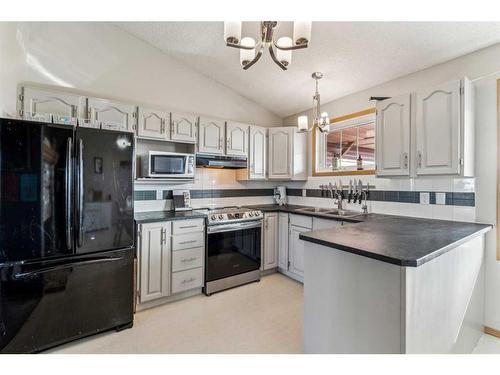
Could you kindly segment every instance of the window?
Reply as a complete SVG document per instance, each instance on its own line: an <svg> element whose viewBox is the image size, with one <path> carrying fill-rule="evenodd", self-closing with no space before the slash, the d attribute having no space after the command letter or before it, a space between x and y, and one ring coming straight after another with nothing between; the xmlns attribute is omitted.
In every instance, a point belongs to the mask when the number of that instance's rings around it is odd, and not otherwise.
<svg viewBox="0 0 500 375"><path fill-rule="evenodd" d="M327 131L323 133L317 129L313 129L313 168L314 166L313 175L333 175L366 174L373 174L375 170L375 109L371 109L364 111L355 113L332 120Z"/></svg>

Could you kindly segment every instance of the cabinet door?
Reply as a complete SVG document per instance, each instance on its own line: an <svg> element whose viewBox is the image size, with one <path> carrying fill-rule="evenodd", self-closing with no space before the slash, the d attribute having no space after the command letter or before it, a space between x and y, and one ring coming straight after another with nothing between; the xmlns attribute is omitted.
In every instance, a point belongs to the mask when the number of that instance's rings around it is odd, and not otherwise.
<svg viewBox="0 0 500 375"><path fill-rule="evenodd" d="M312 230L316 231L316 230L337 228L342 226L342 222L341 221L325 219L321 218L313 217L313 219Z"/></svg>
<svg viewBox="0 0 500 375"><path fill-rule="evenodd" d="M283 270L287 271L289 262L288 261L288 253L289 223L289 218L288 213L279 213L279 217L278 240L278 267Z"/></svg>
<svg viewBox="0 0 500 375"><path fill-rule="evenodd" d="M289 271L303 278L304 274L304 241L299 239L299 233L310 232L311 230L307 228L297 227L299 226L290 225L289 244Z"/></svg>
<svg viewBox="0 0 500 375"><path fill-rule="evenodd" d="M88 116L91 126L99 126L103 129L122 131L134 131L136 126L136 113L137 108L133 105L115 102L106 99L88 98Z"/></svg>
<svg viewBox="0 0 500 375"><path fill-rule="evenodd" d="M278 266L278 213L264 213L264 244L263 265L263 269L265 270L274 268Z"/></svg>
<svg viewBox="0 0 500 375"><path fill-rule="evenodd" d="M227 122L226 127L226 155L246 156L248 153L248 141L247 143L249 125L233 122Z"/></svg>
<svg viewBox="0 0 500 375"><path fill-rule="evenodd" d="M141 303L170 295L170 267L171 261L170 240L170 222L141 224L140 229L141 242L140 243L140 299Z"/></svg>
<svg viewBox="0 0 500 375"><path fill-rule="evenodd" d="M430 89L420 91L415 94L416 116L416 174L418 175L460 174L460 125L461 119L460 90L461 86L460 81L456 81Z"/></svg>
<svg viewBox="0 0 500 375"><path fill-rule="evenodd" d="M197 116L190 114L175 113L171 113L170 132L170 139L173 141L187 143L196 143L196 128Z"/></svg>
<svg viewBox="0 0 500 375"><path fill-rule="evenodd" d="M167 128L170 120L170 113L146 108L142 107L139 107L138 112L138 122L137 135L140 137L162 140L169 140L169 132Z"/></svg>
<svg viewBox="0 0 500 375"><path fill-rule="evenodd" d="M198 151L201 153L224 154L225 130L225 125L224 121L200 117L199 124L199 128Z"/></svg>
<svg viewBox="0 0 500 375"><path fill-rule="evenodd" d="M250 126L249 159L249 178L252 180L266 179L266 168L267 164L266 157L267 152L266 147L266 135L267 129L262 127Z"/></svg>
<svg viewBox="0 0 500 375"><path fill-rule="evenodd" d="M292 164L293 134L293 129L288 127L282 128L271 128L268 130L269 134L269 179L291 179L293 168Z"/></svg>
<svg viewBox="0 0 500 375"><path fill-rule="evenodd" d="M410 94L406 94L379 102L377 104L376 133L376 167L378 176L409 176L410 172L409 164L410 146Z"/></svg>
<svg viewBox="0 0 500 375"><path fill-rule="evenodd" d="M23 87L21 91L20 100L19 115L28 119L38 119L44 121L50 122L52 116L55 123L70 123L76 125L76 118L85 116L86 104L86 97L78 95L47 89L32 87Z"/></svg>

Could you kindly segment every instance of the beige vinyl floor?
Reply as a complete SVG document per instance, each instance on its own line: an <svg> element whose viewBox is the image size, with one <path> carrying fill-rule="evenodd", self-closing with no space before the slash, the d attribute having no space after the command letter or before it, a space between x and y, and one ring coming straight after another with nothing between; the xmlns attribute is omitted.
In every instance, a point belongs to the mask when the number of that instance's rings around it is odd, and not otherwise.
<svg viewBox="0 0 500 375"><path fill-rule="evenodd" d="M243 353L301 353L303 349L303 285L287 277L276 273L263 277L261 281L221 292L208 297L200 295L139 312L135 316L134 327L120 332L109 332L76 341L56 348L45 353L97 353Z"/></svg>

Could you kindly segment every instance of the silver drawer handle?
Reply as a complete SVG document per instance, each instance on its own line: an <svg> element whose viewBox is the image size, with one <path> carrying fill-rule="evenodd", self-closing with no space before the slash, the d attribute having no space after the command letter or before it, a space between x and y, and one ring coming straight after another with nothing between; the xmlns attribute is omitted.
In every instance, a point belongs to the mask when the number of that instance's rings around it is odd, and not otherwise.
<svg viewBox="0 0 500 375"><path fill-rule="evenodd" d="M182 284L184 284L192 282L196 280L196 278L192 277L188 279L184 279L182 282Z"/></svg>
<svg viewBox="0 0 500 375"><path fill-rule="evenodd" d="M179 242L179 244L185 244L194 243L198 241L196 240L189 240L191 241L187 241Z"/></svg>
<svg viewBox="0 0 500 375"><path fill-rule="evenodd" d="M184 226L178 227L181 229L191 228L195 228L199 226L197 225L193 225L189 226Z"/></svg>
<svg viewBox="0 0 500 375"><path fill-rule="evenodd" d="M181 262L191 262L197 259L196 257L192 257L190 258L186 258L181 260Z"/></svg>

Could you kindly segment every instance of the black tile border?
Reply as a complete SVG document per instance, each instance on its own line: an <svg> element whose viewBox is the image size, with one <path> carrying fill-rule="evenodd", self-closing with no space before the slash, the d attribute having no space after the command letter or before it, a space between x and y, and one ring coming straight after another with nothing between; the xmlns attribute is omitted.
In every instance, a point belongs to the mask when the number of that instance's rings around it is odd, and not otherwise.
<svg viewBox="0 0 500 375"><path fill-rule="evenodd" d="M191 190L191 199L214 198L245 197L268 196L274 196L274 188L262 188L260 189L195 189ZM420 191L401 191L371 190L368 197L370 201L407 203L420 203ZM445 205L475 207L475 192L445 192ZM136 190L134 193L134 200L156 200L156 190ZM330 195L328 191L319 189L306 189L306 197L325 198L329 199ZM295 188L287 188L287 195L301 197L303 189ZM172 190L162 190L162 199L172 199ZM429 204L436 204L436 192L429 192ZM344 196L348 192L344 189Z"/></svg>
<svg viewBox="0 0 500 375"><path fill-rule="evenodd" d="M369 193L368 200L373 201L407 203L413 203L420 204L420 191L398 191L376 190L371 190ZM446 195L446 200L445 205L475 207L475 192L444 192ZM319 189L306 189L306 197L326 198L330 198L330 195L328 191ZM429 192L429 204L436 204L436 192ZM348 192L344 189L344 197Z"/></svg>

